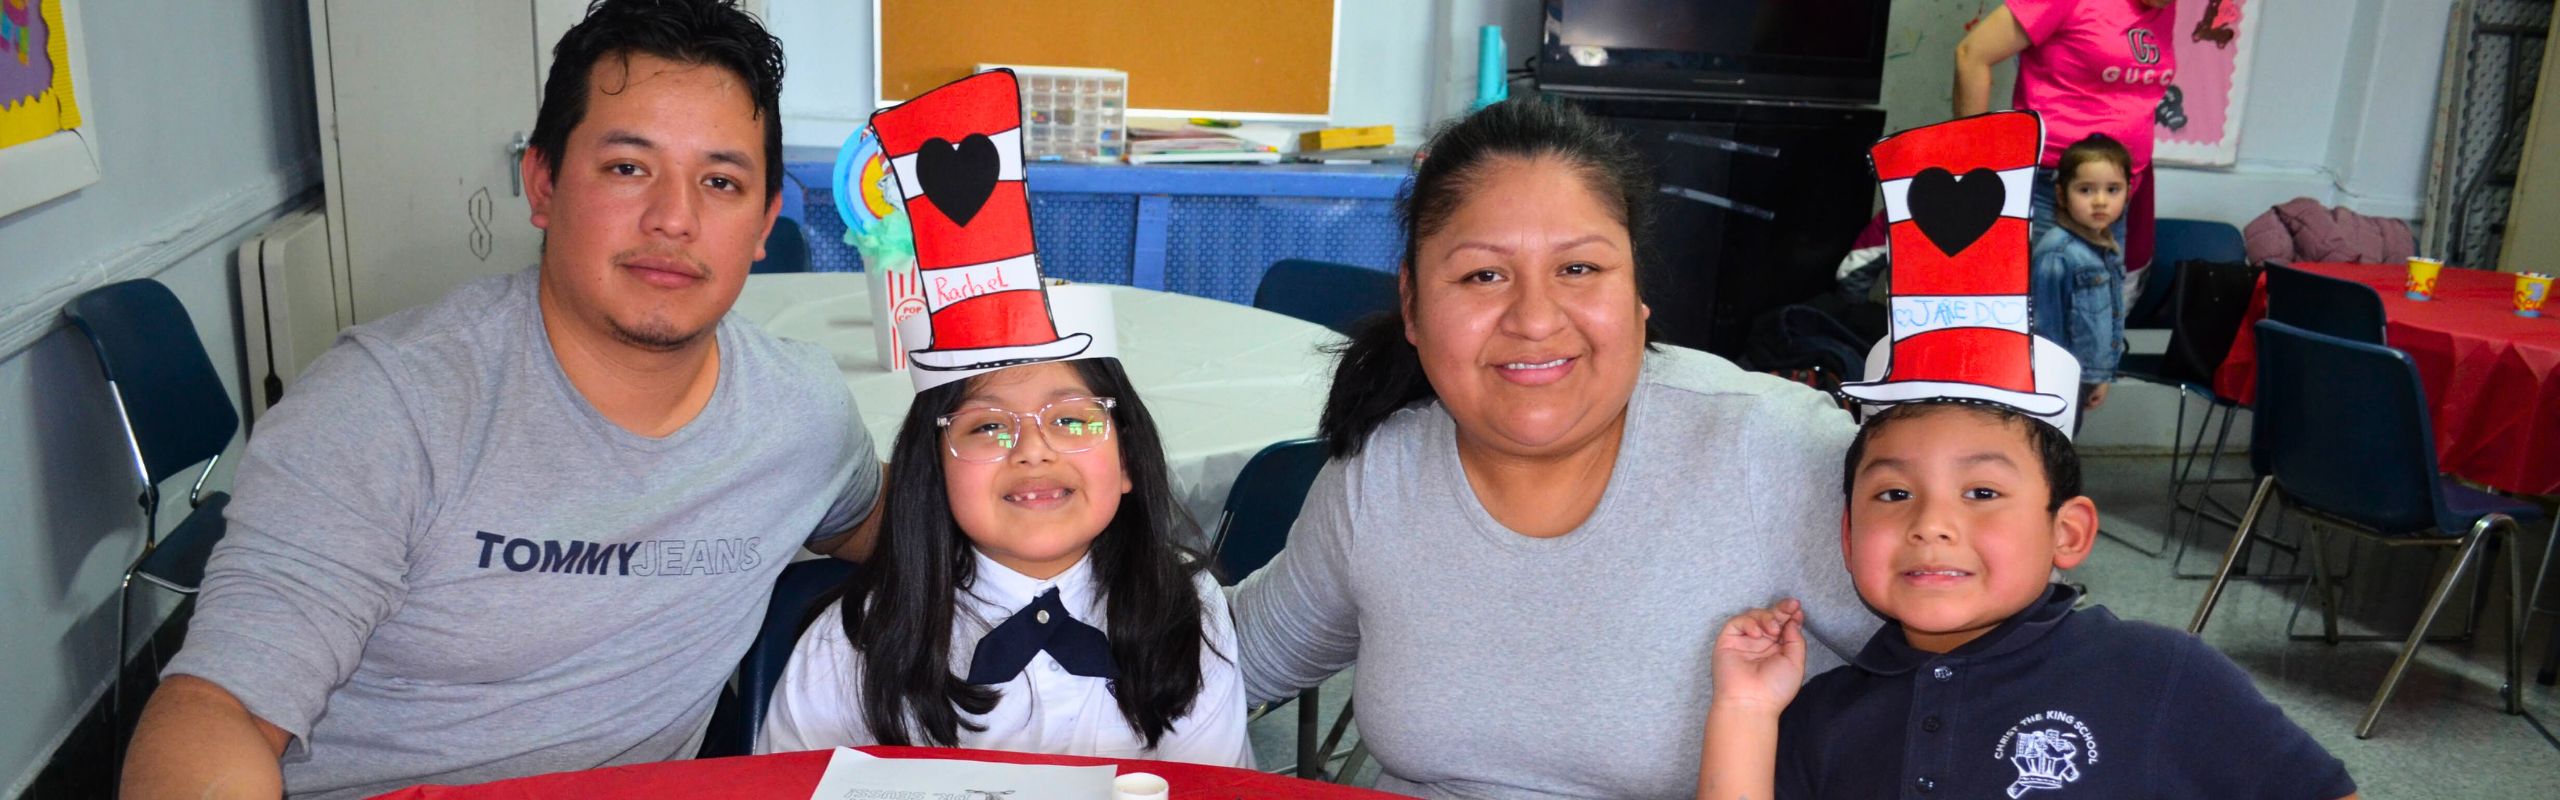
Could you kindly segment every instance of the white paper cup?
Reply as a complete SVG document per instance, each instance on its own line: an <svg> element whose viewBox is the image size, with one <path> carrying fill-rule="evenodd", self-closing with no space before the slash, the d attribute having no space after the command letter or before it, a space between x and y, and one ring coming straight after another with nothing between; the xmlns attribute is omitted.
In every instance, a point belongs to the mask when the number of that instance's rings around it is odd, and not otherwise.
<svg viewBox="0 0 2560 800"><path fill-rule="evenodd" d="M1169 795L1169 784L1162 778L1150 773L1137 772L1120 775L1113 781L1112 800L1166 800Z"/></svg>

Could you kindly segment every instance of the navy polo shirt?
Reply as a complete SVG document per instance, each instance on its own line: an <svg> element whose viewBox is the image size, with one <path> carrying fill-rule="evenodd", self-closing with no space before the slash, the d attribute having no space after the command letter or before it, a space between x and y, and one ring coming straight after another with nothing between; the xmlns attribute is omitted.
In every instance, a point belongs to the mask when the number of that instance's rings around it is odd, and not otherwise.
<svg viewBox="0 0 2560 800"><path fill-rule="evenodd" d="M2344 766L2259 693L2243 670L2195 637L2161 626L2119 619L2102 606L2074 612L2078 591L2057 584L2033 605L1981 637L1945 655L1911 648L1898 625L1887 623L1849 664L1809 681L1781 717L1776 787L1779 798L2008 798L2015 800L2140 797L2295 798L2330 800L2356 792Z"/></svg>

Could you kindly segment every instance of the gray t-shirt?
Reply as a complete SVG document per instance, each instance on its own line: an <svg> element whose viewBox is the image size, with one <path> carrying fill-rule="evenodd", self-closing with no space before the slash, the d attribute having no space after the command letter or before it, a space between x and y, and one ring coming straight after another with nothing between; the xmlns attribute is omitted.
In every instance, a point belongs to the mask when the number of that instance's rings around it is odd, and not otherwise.
<svg viewBox="0 0 2560 800"><path fill-rule="evenodd" d="M1585 524L1559 538L1531 538L1505 529L1480 504L1459 463L1453 421L1436 402L1401 411L1371 435L1361 456L1330 462L1316 480L1285 551L1244 583L1235 602L1246 691L1255 702L1285 698L1356 662L1357 724L1384 772L1378 789L1438 798L1689 798L1695 794L1714 636L1730 614L1792 596L1805 603L1812 635L1809 675L1841 663L1877 625L1856 596L1840 556L1841 460L1855 429L1849 417L1815 391L1690 350L1667 347L1647 357L1608 487Z"/></svg>
<svg viewBox="0 0 2560 800"><path fill-rule="evenodd" d="M833 361L817 346L779 341L734 315L718 323L720 373L710 401L691 423L663 439L635 435L604 418L567 381L543 332L533 270L471 282L438 302L347 331L258 426L237 474L227 536L214 551L184 649L163 672L210 679L295 738L281 765L293 798L356 798L424 782L452 784L692 756L720 690L758 627L778 571L807 542L843 531L868 511L881 484L874 450Z"/></svg>

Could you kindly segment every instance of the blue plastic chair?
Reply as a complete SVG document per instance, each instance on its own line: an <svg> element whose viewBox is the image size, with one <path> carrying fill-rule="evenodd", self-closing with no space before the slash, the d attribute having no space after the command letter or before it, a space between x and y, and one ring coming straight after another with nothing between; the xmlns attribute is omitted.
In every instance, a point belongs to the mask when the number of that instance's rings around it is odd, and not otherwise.
<svg viewBox="0 0 2560 800"><path fill-rule="evenodd" d="M1210 543L1222 584L1233 585L1271 561L1284 547L1312 483L1328 459L1322 438L1308 438L1279 442L1265 447L1249 460L1232 485ZM1327 740L1319 746L1316 730L1319 725L1319 688L1304 689L1299 698L1298 777L1319 778L1352 713L1348 703Z"/></svg>
<svg viewBox="0 0 2560 800"><path fill-rule="evenodd" d="M1216 560L1221 584L1234 585L1272 560L1283 548L1312 483L1327 459L1322 438L1308 438L1278 442L1264 448L1251 458L1235 479L1209 543Z"/></svg>
<svg viewBox="0 0 2560 800"><path fill-rule="evenodd" d="M1344 335L1351 335L1355 323L1371 315L1395 309L1399 301L1395 273L1346 264L1298 259L1285 259L1274 263L1259 281L1252 306L1325 326Z"/></svg>
<svg viewBox="0 0 2560 800"><path fill-rule="evenodd" d="M712 758L750 754L763 724L772 693L802 632L823 610L819 603L851 579L858 569L857 565L831 557L793 562L782 569L757 634L743 656L731 686L724 690L713 713L697 758Z"/></svg>
<svg viewBox="0 0 2560 800"><path fill-rule="evenodd" d="M2128 327L2148 328L2165 327L2163 317L2174 302L2173 285L2181 264L2190 261L2208 261L2222 263L2245 263L2247 259L2242 232L2228 223L2190 219L2164 218L2155 220L2152 272L2143 291L2128 310Z"/></svg>
<svg viewBox="0 0 2560 800"><path fill-rule="evenodd" d="M765 243L766 257L751 264L750 274L796 273L809 271L811 262L810 250L802 227L798 221L788 217L777 217Z"/></svg>
<svg viewBox="0 0 2560 800"><path fill-rule="evenodd" d="M2308 331L2374 345L2386 345L2387 318L2379 295L2370 285L2309 272L2282 265L2269 264L2265 272L2267 306L2265 318Z"/></svg>
<svg viewBox="0 0 2560 800"><path fill-rule="evenodd" d="M2266 538L2257 525L2272 500L2315 519L2391 545L2457 550L2455 562L2443 573L2357 730L2357 738L2367 738L2450 594L2492 537L2504 537L2511 587L2526 586L2515 544L2520 524L2541 518L2541 511L2531 504L2469 488L2439 472L2424 392L2413 363L2400 351L2268 320L2256 324L2259 378L2250 461L2261 479L2188 631L2200 633L2243 550L2254 539ZM2523 592L2509 589L2505 710L2521 714ZM2312 580L2322 597L2326 641L2337 642L2335 604L2319 545L2312 543Z"/></svg>
<svg viewBox="0 0 2560 800"><path fill-rule="evenodd" d="M133 454L145 537L142 552L124 573L118 595L117 652L111 709L123 714L127 632L131 591L135 577L177 592L192 595L201 584L206 561L225 530L222 514L230 498L222 492L205 493L204 482L239 429L240 419L229 394L218 377L185 307L168 288L154 280L140 279L108 285L81 294L64 307L64 315L91 343ZM203 465L188 493L188 515L164 537L156 535L161 483L199 464Z"/></svg>
<svg viewBox="0 0 2560 800"><path fill-rule="evenodd" d="M2375 345L2385 345L2385 312L2378 294L2368 285L2269 263L2264 270L2266 318L2314 332ZM2228 482L2214 473L2224 445L2218 440L2203 483L2207 486ZM2223 423L2226 437L2232 418L2227 415ZM2200 578L2205 576L2180 572L2180 577ZM2236 521L2218 520L2236 526Z"/></svg>

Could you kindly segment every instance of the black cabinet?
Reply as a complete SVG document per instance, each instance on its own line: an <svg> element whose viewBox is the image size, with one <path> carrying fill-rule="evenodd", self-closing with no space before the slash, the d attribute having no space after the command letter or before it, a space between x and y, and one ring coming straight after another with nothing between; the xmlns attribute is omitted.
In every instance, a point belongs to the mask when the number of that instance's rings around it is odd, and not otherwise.
<svg viewBox="0 0 2560 800"><path fill-rule="evenodd" d="M1875 185L1868 164L1868 149L1882 136L1883 111L1876 108L1709 100L1549 94L1553 100L1574 103L1624 132L1654 171L1661 193L1654 198L1655 222L1638 247L1649 259L1643 283L1654 326L1663 341L1731 356L1741 353L1751 321L1764 312L1819 295L1834 286L1833 271L1854 237L1872 216Z"/></svg>

